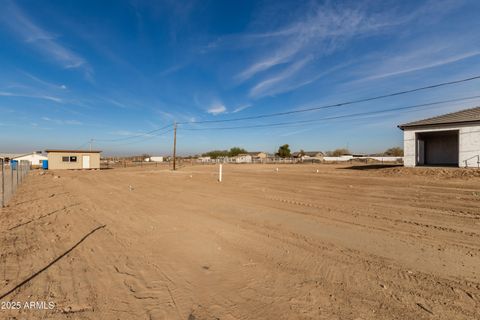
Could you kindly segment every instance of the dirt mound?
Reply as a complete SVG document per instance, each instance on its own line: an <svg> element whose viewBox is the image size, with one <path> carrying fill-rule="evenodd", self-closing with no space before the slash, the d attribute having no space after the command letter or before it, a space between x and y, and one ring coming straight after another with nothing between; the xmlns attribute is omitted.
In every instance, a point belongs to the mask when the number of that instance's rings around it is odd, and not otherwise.
<svg viewBox="0 0 480 320"><path fill-rule="evenodd" d="M393 168L383 168L378 170L382 173L387 176L395 175L404 176L415 176L430 177L434 179L464 179L466 180L474 178L480 178L480 169L453 168L416 168L396 167Z"/></svg>

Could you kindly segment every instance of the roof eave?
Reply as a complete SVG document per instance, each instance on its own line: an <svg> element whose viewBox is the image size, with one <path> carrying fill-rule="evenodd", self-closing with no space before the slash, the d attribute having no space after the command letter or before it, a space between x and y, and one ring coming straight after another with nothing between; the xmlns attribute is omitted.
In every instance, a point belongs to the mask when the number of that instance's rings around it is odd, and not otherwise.
<svg viewBox="0 0 480 320"><path fill-rule="evenodd" d="M53 149L49 150L45 150L46 153L100 153L103 151L95 150L70 150L56 149Z"/></svg>
<svg viewBox="0 0 480 320"><path fill-rule="evenodd" d="M428 127L440 126L447 125L460 125L465 124L480 123L480 120L475 119L475 120L468 121L452 122L435 123L429 124L414 124L410 125L408 124L398 125L397 127L401 129L402 130L409 128Z"/></svg>

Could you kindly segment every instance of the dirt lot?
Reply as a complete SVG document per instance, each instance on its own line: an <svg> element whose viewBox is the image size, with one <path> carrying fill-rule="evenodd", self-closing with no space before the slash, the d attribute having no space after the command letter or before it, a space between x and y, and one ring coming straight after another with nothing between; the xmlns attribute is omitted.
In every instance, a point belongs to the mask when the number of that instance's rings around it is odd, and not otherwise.
<svg viewBox="0 0 480 320"><path fill-rule="evenodd" d="M216 182L216 166L192 166L173 172L163 168L144 168L91 171L58 171L43 175L33 173L7 208L1 210L0 263L0 297L34 273L55 262L12 293L0 299L3 307L12 307L5 302L17 301L23 304L21 310L0 310L0 319L362 319L480 319L480 178L472 174L440 174L396 168L363 170L327 165L225 165L223 183ZM24 303L30 301L52 302L56 305L50 310L25 309ZM55 260L97 227L104 225L59 260Z"/></svg>

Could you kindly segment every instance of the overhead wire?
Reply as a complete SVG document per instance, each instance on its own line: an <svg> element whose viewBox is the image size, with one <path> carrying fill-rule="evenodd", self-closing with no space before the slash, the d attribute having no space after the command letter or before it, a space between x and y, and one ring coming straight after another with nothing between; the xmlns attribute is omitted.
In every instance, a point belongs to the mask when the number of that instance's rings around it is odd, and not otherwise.
<svg viewBox="0 0 480 320"><path fill-rule="evenodd" d="M164 132L149 135L149 137L136 141L129 142L120 144L115 144L115 147L119 146L123 146L133 144L140 143L144 141L152 139L156 137L164 135L173 131L175 129L171 129Z"/></svg>
<svg viewBox="0 0 480 320"><path fill-rule="evenodd" d="M74 149L75 150L82 150L80 149L87 145L92 141L90 140L86 142L80 146Z"/></svg>
<svg viewBox="0 0 480 320"><path fill-rule="evenodd" d="M168 124L170 125L167 125L158 129L156 129L143 133L122 138L110 139L94 139L95 141L106 142L112 142L128 140L136 138L145 136L150 135L155 132L157 132L168 128L173 126L173 124Z"/></svg>
<svg viewBox="0 0 480 320"><path fill-rule="evenodd" d="M430 85L391 93L376 96L337 103L301 109L244 117L216 120L207 120L178 122L177 124L182 126L187 125L229 122L260 119L279 116L295 114L340 107L392 97L447 86L471 81L480 79L480 75L467 78L445 82ZM316 119L300 120L275 123L228 127L192 128L181 128L184 130L200 131L213 130L230 130L251 128L276 127L296 125L312 123L329 120L378 114L396 111L414 109L446 103L475 99L480 98L480 96L467 97L414 105L380 110L343 115L333 116ZM147 136L149 136L145 139L124 144L116 144L116 146L120 146L139 143L170 132L175 129L171 129L165 132L159 132L174 126L170 124L163 127L146 132L126 137L113 139L93 139L85 143L77 149L79 149L92 141L103 142L116 142L129 140Z"/></svg>
<svg viewBox="0 0 480 320"><path fill-rule="evenodd" d="M314 107L281 112L265 114L254 116L243 117L227 119L215 120L188 121L184 122L178 122L179 125L186 124L218 123L224 122L228 122L250 120L279 116L308 112L325 109L340 107L360 103L372 101L406 94L430 89L451 85L475 80L480 79L480 75L467 78L430 85L412 89L395 92L372 97L353 100L332 104Z"/></svg>
<svg viewBox="0 0 480 320"><path fill-rule="evenodd" d="M480 99L480 94L475 96L465 97L433 102L393 108L372 111L349 114L344 115L332 116L321 118L316 119L300 120L266 124L250 125L243 126L225 127L196 128L183 128L183 130L196 131L221 130L228 130L245 129L252 128L275 127L289 126L291 125L312 123L330 120L355 117L359 116L372 115L397 111L413 109L416 109L428 106L434 106L446 103L463 101L467 100Z"/></svg>

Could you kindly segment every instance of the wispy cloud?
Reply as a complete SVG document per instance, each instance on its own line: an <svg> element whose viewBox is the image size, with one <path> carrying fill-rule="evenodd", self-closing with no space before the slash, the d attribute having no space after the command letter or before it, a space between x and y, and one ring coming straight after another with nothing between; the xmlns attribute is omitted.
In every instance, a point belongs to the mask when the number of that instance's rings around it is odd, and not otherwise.
<svg viewBox="0 0 480 320"><path fill-rule="evenodd" d="M170 75L186 67L186 63L182 63L184 64L177 64L170 67L162 71L158 74L158 76L163 77Z"/></svg>
<svg viewBox="0 0 480 320"><path fill-rule="evenodd" d="M397 23L382 15L372 15L368 13L366 7L347 8L339 8L329 5L315 6L308 8L289 25L280 29L267 32L246 35L243 37L250 40L243 41L254 46L262 45L259 55L250 65L236 76L237 80L244 81L263 71L270 69L276 66L290 62L309 54L324 55L332 53L348 39L355 36L372 34L385 31L388 26Z"/></svg>
<svg viewBox="0 0 480 320"><path fill-rule="evenodd" d="M318 68L317 62L323 57L329 56L342 50L352 41L359 41L360 39L399 31L402 25L414 23L427 23L424 17L427 12L439 18L462 3L449 0L440 0L436 1L428 1L412 10L399 11L398 6L392 6L387 10L376 11L364 3L357 3L348 5L335 2L328 2L324 4L310 4L286 17L287 24L279 23L284 26L260 32L232 36L229 43L228 39L216 40L216 48L224 45L239 46L249 50L250 63L237 73L233 78L239 83L252 80L256 81L249 93L251 98L256 98L268 95L292 90L316 81L319 77L312 76L311 69ZM294 83L286 83L299 72L304 73L302 78L297 79L298 86ZM279 25L278 21L272 21L270 25ZM260 17L264 21L269 21L264 17ZM272 13L269 17L277 17ZM314 57L305 61L306 57ZM282 87L289 90L276 89Z"/></svg>
<svg viewBox="0 0 480 320"><path fill-rule="evenodd" d="M93 69L83 57L58 42L58 36L45 30L33 22L31 18L27 16L23 10L12 1L8 1L2 5L2 13L0 13L0 21L9 27L21 40L37 49L43 55L66 69L82 69L87 78L91 78L93 74Z"/></svg>
<svg viewBox="0 0 480 320"><path fill-rule="evenodd" d="M268 56L260 60L255 62L235 77L241 81L247 80L256 74L262 71L267 70L277 65L288 62L292 56L299 51L301 46L299 41L295 41L297 42L292 44L286 48L281 48L271 56Z"/></svg>
<svg viewBox="0 0 480 320"><path fill-rule="evenodd" d="M176 117L172 113L164 111L160 109L154 109L154 112L159 115L164 119L169 121L173 121Z"/></svg>
<svg viewBox="0 0 480 320"><path fill-rule="evenodd" d="M68 120L54 119L44 116L45 117L41 117L41 120L54 123L58 125L75 125L80 126L78 125L83 125L83 123L79 121L75 120Z"/></svg>
<svg viewBox="0 0 480 320"><path fill-rule="evenodd" d="M138 131L120 130L116 130L118 131L114 131L110 132L111 135L128 137L131 136L136 136L141 135L144 137L152 137L155 135L151 134L145 134L144 132Z"/></svg>
<svg viewBox="0 0 480 320"><path fill-rule="evenodd" d="M125 109L130 108L127 105L121 102L111 98L104 98L105 101L115 106L120 108Z"/></svg>
<svg viewBox="0 0 480 320"><path fill-rule="evenodd" d="M285 130L281 130L285 132L280 133L279 136L284 137L294 136L295 135L309 131L316 129L311 127L310 128L306 128L298 130Z"/></svg>
<svg viewBox="0 0 480 320"><path fill-rule="evenodd" d="M40 99L52 101L59 103L63 103L63 100L60 98L52 96L44 95L38 95L22 94L10 92L0 91L0 96L9 97L20 97L27 98Z"/></svg>
<svg viewBox="0 0 480 320"><path fill-rule="evenodd" d="M270 94L274 94L280 91L271 89L275 87L280 83L289 78L295 74L305 66L308 62L312 60L311 56L303 59L292 64L287 68L281 72L269 78L263 80L251 89L249 95L254 98L264 96Z"/></svg>
<svg viewBox="0 0 480 320"><path fill-rule="evenodd" d="M450 55L446 54L435 55L432 51L426 53L415 51L409 54L405 54L388 59L385 59L383 63L377 65L370 70L371 75L360 80L365 81L385 78L423 70L442 66L457 62L480 55L480 51L477 50L454 54Z"/></svg>
<svg viewBox="0 0 480 320"><path fill-rule="evenodd" d="M67 86L63 84L55 84L42 79L27 72L23 71L20 71L29 78L42 85L45 87L53 89L57 89L66 90L67 88Z"/></svg>
<svg viewBox="0 0 480 320"><path fill-rule="evenodd" d="M227 110L227 108L222 104L218 103L214 103L214 104L210 106L210 108L206 111L210 114L214 115L218 115L226 112Z"/></svg>
<svg viewBox="0 0 480 320"><path fill-rule="evenodd" d="M252 104L248 103L246 104L244 104L239 106L232 111L232 113L237 113L249 108L253 106Z"/></svg>

